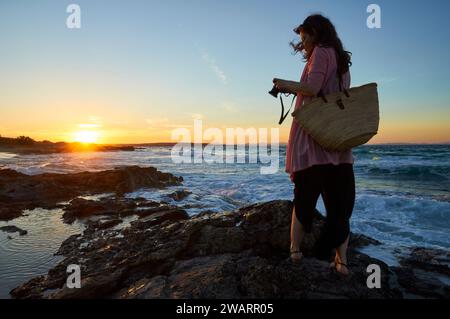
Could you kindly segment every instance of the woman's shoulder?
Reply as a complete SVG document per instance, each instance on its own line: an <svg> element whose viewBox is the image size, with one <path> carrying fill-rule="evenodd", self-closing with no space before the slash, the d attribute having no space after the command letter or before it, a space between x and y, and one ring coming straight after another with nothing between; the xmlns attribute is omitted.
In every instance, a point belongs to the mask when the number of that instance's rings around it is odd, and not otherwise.
<svg viewBox="0 0 450 319"><path fill-rule="evenodd" d="M323 51L333 51L335 50L334 47L330 46L322 45L320 44L315 47Z"/></svg>
<svg viewBox="0 0 450 319"><path fill-rule="evenodd" d="M332 59L335 55L335 49L332 47L321 46L317 46L314 50L312 56L312 58L316 60L319 59L328 60Z"/></svg>
<svg viewBox="0 0 450 319"><path fill-rule="evenodd" d="M319 45L318 45L314 48L313 55L318 55L327 54L329 50L330 49L334 49L332 48Z"/></svg>

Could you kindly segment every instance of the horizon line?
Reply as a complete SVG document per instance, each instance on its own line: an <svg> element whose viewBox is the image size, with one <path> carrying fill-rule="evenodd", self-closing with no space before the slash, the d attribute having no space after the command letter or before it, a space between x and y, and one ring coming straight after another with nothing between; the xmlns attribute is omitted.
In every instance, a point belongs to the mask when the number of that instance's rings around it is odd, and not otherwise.
<svg viewBox="0 0 450 319"><path fill-rule="evenodd" d="M42 142L47 141L53 143L65 143L69 144L74 143L82 144L101 145L115 145L128 146L151 145L155 146L156 145L167 146L179 144L183 144L182 142L172 142L174 141L169 142L165 141L155 142L149 142L127 143L86 143L74 141L70 142L66 141L53 141L46 139L38 141L31 138L32 139L37 142ZM396 142L374 143L367 143L362 145L441 145L450 144L450 141L444 141L440 142ZM216 143L202 142L201 145L235 145L237 144ZM25 135L21 135L14 137L2 136L0 133L0 138L9 138L13 139ZM288 142L280 142L279 145L286 145ZM255 143L244 143L244 145L250 145ZM273 144L268 142L267 145L271 145ZM196 144L195 142L191 142L191 144ZM189 143L184 143L185 144Z"/></svg>

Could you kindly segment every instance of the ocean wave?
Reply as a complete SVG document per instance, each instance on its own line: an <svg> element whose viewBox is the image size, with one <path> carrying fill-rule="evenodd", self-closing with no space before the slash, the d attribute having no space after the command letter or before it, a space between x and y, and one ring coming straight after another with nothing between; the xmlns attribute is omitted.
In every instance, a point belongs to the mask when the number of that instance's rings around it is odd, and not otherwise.
<svg viewBox="0 0 450 319"><path fill-rule="evenodd" d="M448 230L450 226L449 213L450 215L450 203L424 198L411 197L403 195L394 195L358 194L351 222L354 231L366 234L384 243L395 245L402 244L408 246L420 245L421 246L434 246L447 249L450 244L448 238Z"/></svg>
<svg viewBox="0 0 450 319"><path fill-rule="evenodd" d="M16 154L4 152L0 152L0 159L8 159L13 158L17 156Z"/></svg>
<svg viewBox="0 0 450 319"><path fill-rule="evenodd" d="M448 165L434 166L409 165L407 166L399 166L387 168L385 167L373 167L367 168L367 175L374 177L378 177L393 178L401 180L428 181L446 181L450 180L449 176L450 168Z"/></svg>
<svg viewBox="0 0 450 319"><path fill-rule="evenodd" d="M449 158L450 154L450 145L420 145L398 146L392 146L386 145L382 146L378 145L365 145L353 149L353 154L359 159L366 159L375 156L382 158L386 158L390 160L394 158L411 158L413 157L422 160L430 160L442 158Z"/></svg>

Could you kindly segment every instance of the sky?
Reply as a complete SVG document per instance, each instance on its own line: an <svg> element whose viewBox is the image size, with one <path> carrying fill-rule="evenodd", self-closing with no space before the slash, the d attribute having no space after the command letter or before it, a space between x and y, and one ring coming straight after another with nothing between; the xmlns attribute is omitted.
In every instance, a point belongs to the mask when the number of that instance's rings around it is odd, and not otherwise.
<svg viewBox="0 0 450 319"><path fill-rule="evenodd" d="M129 143L170 142L173 129L185 127L191 129L195 119L202 119L204 128L280 128L280 141L287 142L291 119L279 126L280 102L268 94L274 77L298 81L305 63L300 55L293 55L288 42L299 38L291 31L311 13L322 13L332 20L346 49L352 52L352 87L377 81L380 101L380 131L369 143L437 143L450 141L450 1L415 1L343 0L339 1L191 0L143 1L83 0L0 0L0 136L26 135L38 140L69 141L86 138L102 143ZM66 27L67 7L72 2L81 7L81 29L70 29ZM381 29L368 29L366 22L368 15L367 8L373 2L381 7Z"/></svg>

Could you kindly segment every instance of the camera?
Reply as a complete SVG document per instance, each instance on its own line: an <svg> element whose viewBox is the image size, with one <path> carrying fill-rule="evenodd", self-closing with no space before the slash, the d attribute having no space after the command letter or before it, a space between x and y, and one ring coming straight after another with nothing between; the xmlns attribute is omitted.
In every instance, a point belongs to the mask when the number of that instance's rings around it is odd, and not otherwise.
<svg viewBox="0 0 450 319"><path fill-rule="evenodd" d="M273 97L277 98L279 93L281 92L277 89L276 85L274 85L272 89L267 93L271 94Z"/></svg>
<svg viewBox="0 0 450 319"><path fill-rule="evenodd" d="M274 97L277 98L279 93L284 93L285 95L289 95L293 94L296 95L296 93L291 91L287 90L280 91L276 86L275 80L274 79L274 83L273 87L268 93Z"/></svg>
<svg viewBox="0 0 450 319"><path fill-rule="evenodd" d="M279 122L280 126L281 125L289 113L292 108L294 100L295 100L297 94L288 90L285 90L281 91L277 88L276 84L277 79L273 79L274 85L273 87L268 93L274 97L277 98L279 93L283 93L287 96L292 94L294 96L293 97L290 108L289 109L285 114L284 111L285 110L283 100L281 95L280 94L281 110L281 114Z"/></svg>

